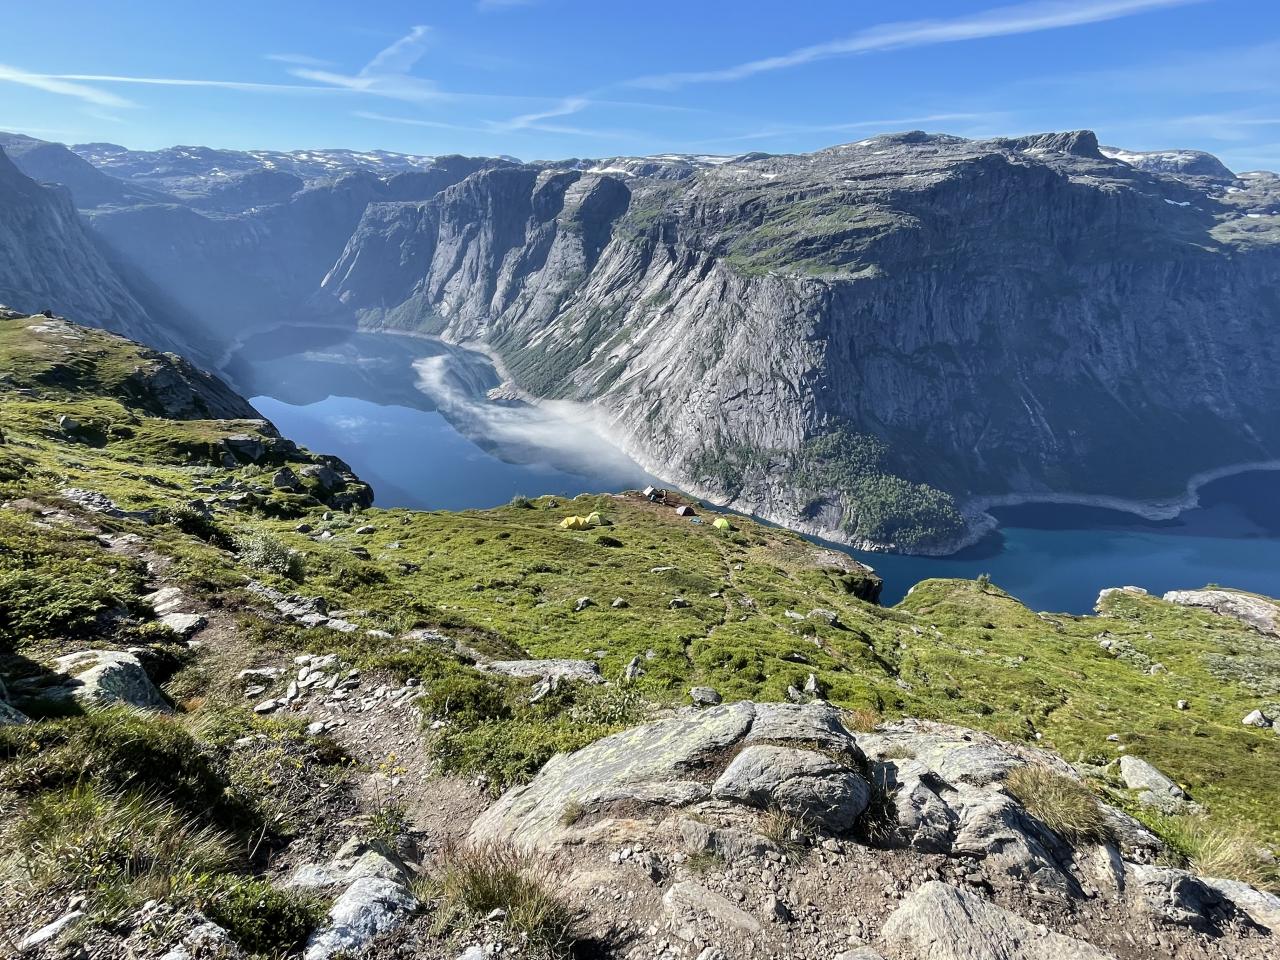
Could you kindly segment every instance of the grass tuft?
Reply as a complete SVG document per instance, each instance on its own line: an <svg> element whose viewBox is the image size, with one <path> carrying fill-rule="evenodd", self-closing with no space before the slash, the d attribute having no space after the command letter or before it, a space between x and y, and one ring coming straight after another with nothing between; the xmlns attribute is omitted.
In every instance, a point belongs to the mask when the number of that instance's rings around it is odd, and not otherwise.
<svg viewBox="0 0 1280 960"><path fill-rule="evenodd" d="M505 923L511 930L553 957L569 957L574 943L577 913L554 892L561 884L561 875L547 859L507 845L492 844L475 847L452 846L443 851L441 869L434 879L439 905L436 924L440 932L486 917L496 910L505 911Z"/></svg>
<svg viewBox="0 0 1280 960"><path fill-rule="evenodd" d="M1061 838L1072 843L1100 843L1110 838L1110 831L1107 818L1096 797L1082 784L1072 778L1041 765L1028 765L1012 770L1005 781L1005 787L1024 807L1028 812Z"/></svg>

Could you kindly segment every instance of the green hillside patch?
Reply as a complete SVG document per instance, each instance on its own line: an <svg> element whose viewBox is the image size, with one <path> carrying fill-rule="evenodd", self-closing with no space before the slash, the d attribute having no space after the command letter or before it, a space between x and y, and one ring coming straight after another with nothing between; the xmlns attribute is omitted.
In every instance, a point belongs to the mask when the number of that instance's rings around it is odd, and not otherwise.
<svg viewBox="0 0 1280 960"><path fill-rule="evenodd" d="M639 716L637 704L685 703L690 686L711 685L725 697L782 700L812 676L827 699L866 718L912 716L958 723L1054 749L1116 786L1106 766L1123 752L1144 756L1176 780L1220 822L1248 821L1280 840L1280 736L1239 723L1248 711L1277 699L1280 646L1235 621L1149 597L1112 594L1100 616L1038 615L994 586L970 581L926 581L890 610L859 599L865 576L795 534L737 518L728 532L632 494L530 499L484 511L331 510L304 497L268 489L270 471L213 457L223 437L256 429L244 421L171 420L150 416L137 403L103 395L101 377L50 386L42 382L39 352L0 324L0 420L4 425L0 483L0 642L8 650L0 671L8 682L76 645L131 647L152 616L142 602L144 571L103 548L95 533L132 534L145 549L169 560L168 574L215 605L238 611L241 642L284 663L293 652L339 653L354 664L421 680L427 709L459 721L435 746L446 769L485 772L494 784L524 780L553 751L579 745ZM620 698L573 697L530 708L524 687L480 675L460 656L436 644L403 639L412 628L430 628L487 656L594 660ZM164 688L202 724L188 731L221 757L204 722L243 710L221 662L199 650L182 652ZM350 635L267 620L262 602L246 589L251 578L287 592L320 599L362 628ZM808 468L818 482L843 463L856 483L880 460L845 437L813 452ZM69 764L90 733L71 734L84 719L68 717L42 737L50 763ZM37 760L16 743L0 777L27 790L67 789L65 779L31 781ZM89 512L62 496L67 487L104 493L123 511L156 510L151 521ZM103 424L101 443L88 444L57 431L58 414ZM561 529L562 518L594 512L611 522L607 529ZM234 794L250 781L214 759L210 775ZM111 340L99 368L126 369L128 345ZM194 522L187 511L197 499L210 507L206 521ZM233 500L236 484L265 491L257 499ZM644 673L631 684L617 683L633 660ZM282 733L275 758L285 764L294 748ZM263 557L296 555L296 563L280 567ZM256 794L242 801L262 815Z"/></svg>

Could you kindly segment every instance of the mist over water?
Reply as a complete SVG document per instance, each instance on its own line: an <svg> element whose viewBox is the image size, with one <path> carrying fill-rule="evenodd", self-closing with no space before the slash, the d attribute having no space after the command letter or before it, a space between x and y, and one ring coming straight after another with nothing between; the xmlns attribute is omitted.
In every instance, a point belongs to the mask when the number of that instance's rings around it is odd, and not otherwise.
<svg viewBox="0 0 1280 960"><path fill-rule="evenodd" d="M652 478L604 438L602 425L579 405L564 403L540 405L488 399L487 392L502 382L485 356L425 338L290 327L249 339L225 368L256 408L284 433L313 450L340 455L374 488L378 505L452 510L498 506L516 496L551 494L568 497L587 492L608 492L644 486Z"/></svg>
<svg viewBox="0 0 1280 960"><path fill-rule="evenodd" d="M608 441L608 428L586 407L569 403L530 404L490 399L488 394L501 380L485 356L429 339L328 329L287 328L250 339L228 364L225 372L284 433L314 450L339 455L375 488L378 505L434 509L488 508L519 495L570 495L638 488L653 479ZM1133 584L1155 593L1215 583L1280 596L1280 472L1258 472L1225 478L1202 487L1199 506L1170 521L1150 521L1108 509L1042 503L995 509L1002 528L976 546L946 559L856 553L884 577L883 603L897 603L914 583L930 577L976 577L982 573L1035 609L1079 613L1090 610L1100 588Z"/></svg>

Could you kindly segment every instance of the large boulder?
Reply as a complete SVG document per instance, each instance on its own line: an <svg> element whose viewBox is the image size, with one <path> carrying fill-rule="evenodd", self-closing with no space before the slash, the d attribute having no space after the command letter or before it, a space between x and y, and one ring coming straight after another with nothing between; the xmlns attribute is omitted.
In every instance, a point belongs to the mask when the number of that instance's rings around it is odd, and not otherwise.
<svg viewBox="0 0 1280 960"><path fill-rule="evenodd" d="M931 881L923 885L906 898L885 923L881 935L892 955L900 960L1116 960L1112 955L1082 941L1047 931L973 893L951 887L939 881Z"/></svg>
<svg viewBox="0 0 1280 960"><path fill-rule="evenodd" d="M825 704L757 704L746 701L704 708L685 708L668 718L620 732L573 753L554 756L529 784L510 790L473 823L472 842L510 842L526 848L547 848L568 840L582 840L586 829L597 829L618 818L643 816L646 810L689 806L712 801L755 808L777 806L814 817L821 825L833 830L846 829L866 806L869 789L857 768L862 755L850 734L840 725L837 710Z"/></svg>
<svg viewBox="0 0 1280 960"><path fill-rule="evenodd" d="M151 710L168 711L170 707L158 689L154 685L136 656L128 652L107 650L89 650L58 657L54 663L54 669L66 678L64 682L45 691L47 697L72 699L87 708L122 705Z"/></svg>

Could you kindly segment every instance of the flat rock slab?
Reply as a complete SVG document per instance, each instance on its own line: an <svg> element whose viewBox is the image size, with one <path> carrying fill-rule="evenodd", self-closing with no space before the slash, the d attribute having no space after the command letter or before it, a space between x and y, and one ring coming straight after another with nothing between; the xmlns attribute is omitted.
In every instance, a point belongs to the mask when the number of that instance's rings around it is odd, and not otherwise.
<svg viewBox="0 0 1280 960"><path fill-rule="evenodd" d="M709 922L727 931L739 934L758 935L762 933L762 926L758 920L725 898L692 881L681 881L669 888L662 900L664 913L682 939L691 940L697 937L706 938L706 924Z"/></svg>
<svg viewBox="0 0 1280 960"><path fill-rule="evenodd" d="M1114 956L1082 941L1051 932L1043 933L1037 926L975 894L932 880L910 894L888 919L881 933L891 955L899 960L1115 960Z"/></svg>
<svg viewBox="0 0 1280 960"><path fill-rule="evenodd" d="M718 786L726 799L757 807L781 805L814 817L830 829L846 829L866 806L869 788L854 766L861 755L851 735L840 725L838 713L827 704L760 704L744 701L702 708L688 707L668 718L620 732L573 753L553 757L529 784L510 790L476 820L470 835L473 842L512 842L527 848L548 848L569 838L582 814L598 814L592 822L616 816L634 817L637 807L649 805L681 807L711 799L713 783L742 755L734 774ZM830 751L829 755L811 749L815 742Z"/></svg>
<svg viewBox="0 0 1280 960"><path fill-rule="evenodd" d="M1222 616L1232 618L1268 636L1280 638L1280 605L1261 597L1229 590L1186 590L1165 592L1163 599L1176 604L1204 608Z"/></svg>
<svg viewBox="0 0 1280 960"><path fill-rule="evenodd" d="M696 760L737 743L749 730L755 712L753 703L743 702L700 710L688 709L673 717L619 732L573 753L555 755L529 784L509 790L474 822L470 835L473 842L512 842L529 848L552 845L563 835L565 809L571 805L588 807L616 800L669 797L683 804L709 796L709 785L695 781L686 771Z"/></svg>
<svg viewBox="0 0 1280 960"><path fill-rule="evenodd" d="M870 798L870 787L860 774L816 751L777 746L751 745L737 755L717 780L712 789L714 798L735 801L762 808L776 806L785 812L811 820L830 830L841 831L851 828L868 805Z"/></svg>
<svg viewBox="0 0 1280 960"><path fill-rule="evenodd" d="M526 660L492 661L478 665L482 669L512 677L557 681L582 682L596 684L604 682L596 663L583 660L556 659Z"/></svg>

